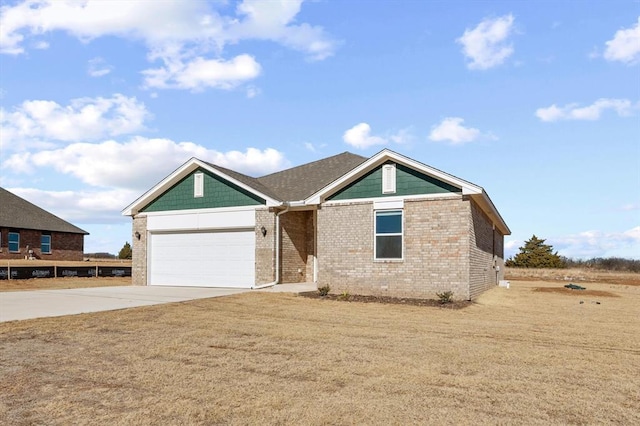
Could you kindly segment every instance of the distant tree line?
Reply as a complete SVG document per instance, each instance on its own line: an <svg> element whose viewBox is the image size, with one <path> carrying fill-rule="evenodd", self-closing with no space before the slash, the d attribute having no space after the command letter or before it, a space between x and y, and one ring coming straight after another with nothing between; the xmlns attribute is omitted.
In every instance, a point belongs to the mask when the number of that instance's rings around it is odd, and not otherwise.
<svg viewBox="0 0 640 426"><path fill-rule="evenodd" d="M587 260L562 257L566 267L585 268L608 270L625 272L640 272L640 260L630 259L615 257L603 258L599 257L593 258Z"/></svg>
<svg viewBox="0 0 640 426"><path fill-rule="evenodd" d="M545 240L533 235L531 239L527 240L518 253L505 261L505 266L509 267L524 268L566 268L570 267L581 268L588 268L606 270L632 272L640 272L640 260L628 259L615 257L605 258L593 258L588 260L574 259L558 255L553 249L551 245L545 244Z"/></svg>

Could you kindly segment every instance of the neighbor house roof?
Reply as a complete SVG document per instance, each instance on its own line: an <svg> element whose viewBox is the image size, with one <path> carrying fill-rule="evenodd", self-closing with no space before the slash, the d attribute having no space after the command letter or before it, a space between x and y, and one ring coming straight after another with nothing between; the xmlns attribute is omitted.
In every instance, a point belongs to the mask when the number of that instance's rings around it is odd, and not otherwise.
<svg viewBox="0 0 640 426"><path fill-rule="evenodd" d="M0 187L0 226L8 228L27 229L81 234L88 235L87 232L56 216L22 198Z"/></svg>

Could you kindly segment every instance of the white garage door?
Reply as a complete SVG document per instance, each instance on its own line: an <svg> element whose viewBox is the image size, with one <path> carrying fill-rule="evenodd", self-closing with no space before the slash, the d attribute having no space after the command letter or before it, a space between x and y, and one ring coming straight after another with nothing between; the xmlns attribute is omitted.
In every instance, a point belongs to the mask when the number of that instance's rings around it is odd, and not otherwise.
<svg viewBox="0 0 640 426"><path fill-rule="evenodd" d="M206 232L166 233L154 233L150 234L149 255L149 285L212 287L226 287L249 288L255 283L255 235L253 230Z"/></svg>

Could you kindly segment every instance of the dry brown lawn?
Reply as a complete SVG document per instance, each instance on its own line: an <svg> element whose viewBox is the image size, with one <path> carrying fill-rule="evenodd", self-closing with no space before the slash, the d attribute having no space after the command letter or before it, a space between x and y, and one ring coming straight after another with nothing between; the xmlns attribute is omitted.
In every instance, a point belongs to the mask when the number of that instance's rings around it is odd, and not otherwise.
<svg viewBox="0 0 640 426"><path fill-rule="evenodd" d="M560 287L562 283L511 281L511 289L495 288L481 296L472 306L459 310L424 307L316 300L288 294L251 292L228 297L118 311L6 323L0 324L0 422L17 425L36 424L499 424L640 424L640 287L608 283L584 285L590 290L610 293L618 297L540 291L535 289Z"/></svg>

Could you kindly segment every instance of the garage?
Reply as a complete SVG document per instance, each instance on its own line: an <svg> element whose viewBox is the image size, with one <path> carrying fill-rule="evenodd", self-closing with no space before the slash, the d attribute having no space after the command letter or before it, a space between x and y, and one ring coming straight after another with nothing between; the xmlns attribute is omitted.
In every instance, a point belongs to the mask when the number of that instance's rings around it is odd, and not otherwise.
<svg viewBox="0 0 640 426"><path fill-rule="evenodd" d="M255 236L253 228L249 229L196 231L175 233L161 232L149 233L149 245L148 284L162 286L226 287L241 288L249 288L255 283Z"/></svg>

